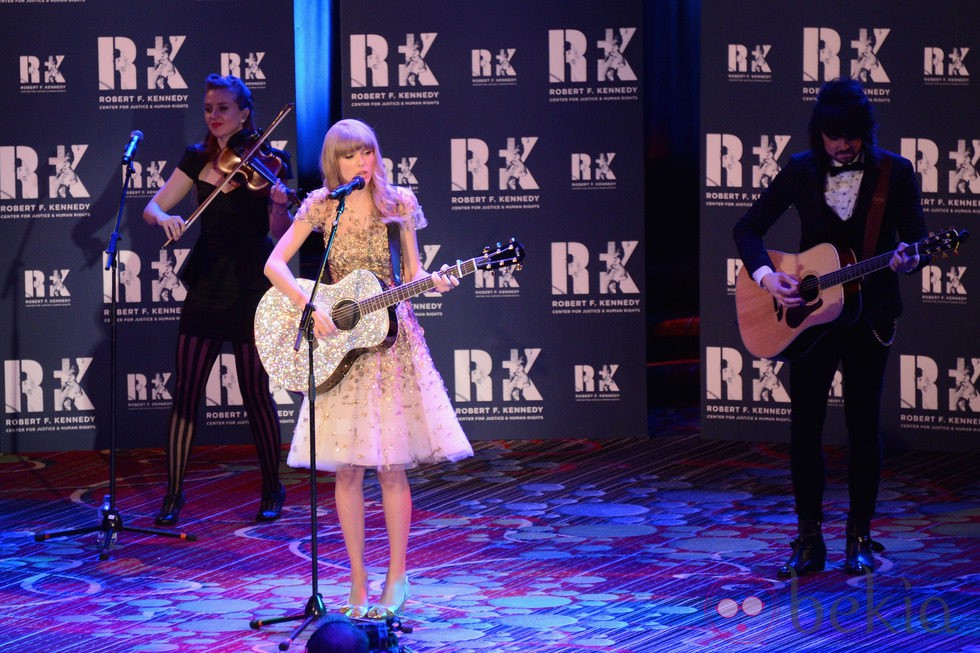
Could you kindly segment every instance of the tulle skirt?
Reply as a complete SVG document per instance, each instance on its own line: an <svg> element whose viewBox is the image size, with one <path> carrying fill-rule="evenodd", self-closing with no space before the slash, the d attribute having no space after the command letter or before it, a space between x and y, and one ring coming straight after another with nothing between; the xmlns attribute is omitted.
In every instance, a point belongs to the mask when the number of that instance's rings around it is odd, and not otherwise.
<svg viewBox="0 0 980 653"><path fill-rule="evenodd" d="M442 378L435 367L421 328L406 301L395 308L400 332L391 348L368 352L358 357L342 381L327 392L318 394L315 402L316 468L327 472L346 467L376 468L382 471L411 468L423 463L458 460L472 455L473 451L457 419ZM309 423L309 401L304 397L286 463L292 467L310 468Z"/></svg>

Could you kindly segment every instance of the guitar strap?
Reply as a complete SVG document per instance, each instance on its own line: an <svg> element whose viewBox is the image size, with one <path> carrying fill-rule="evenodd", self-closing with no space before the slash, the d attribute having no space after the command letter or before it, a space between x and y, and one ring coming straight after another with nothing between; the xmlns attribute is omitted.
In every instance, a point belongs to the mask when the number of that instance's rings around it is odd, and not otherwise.
<svg viewBox="0 0 980 653"><path fill-rule="evenodd" d="M880 230L881 222L886 202L892 159L890 155L884 153L879 168L879 177L868 214L865 229L865 239L862 260L868 259L873 255Z"/></svg>
<svg viewBox="0 0 980 653"><path fill-rule="evenodd" d="M880 230L881 221L886 202L886 198L892 160L890 155L884 153L879 169L879 178L869 211L866 226L863 259L871 258L874 254L877 240ZM896 333L897 321L893 319L889 325L877 325L872 323L872 332L878 343L885 347L889 347L894 340Z"/></svg>
<svg viewBox="0 0 980 653"><path fill-rule="evenodd" d="M401 285L400 243L399 225L396 223L388 223L387 228L391 263L393 279L396 286Z"/></svg>

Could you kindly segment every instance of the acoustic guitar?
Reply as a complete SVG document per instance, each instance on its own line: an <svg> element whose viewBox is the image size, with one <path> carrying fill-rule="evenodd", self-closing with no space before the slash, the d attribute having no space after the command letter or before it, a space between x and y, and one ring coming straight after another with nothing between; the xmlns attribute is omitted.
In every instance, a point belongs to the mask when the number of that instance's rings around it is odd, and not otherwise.
<svg viewBox="0 0 980 653"><path fill-rule="evenodd" d="M831 244L823 243L796 255L770 250L769 255L777 271L793 275L799 282L799 292L805 303L794 307L783 307L772 295L753 280L744 266L737 275L735 290L737 319L742 341L748 351L758 358L793 360L809 350L833 323L852 323L860 313L860 278L887 267L894 251L878 255L858 262L849 250L840 251ZM929 236L910 245L907 251L922 256L956 250L969 234L966 230L951 229L943 233Z"/></svg>
<svg viewBox="0 0 980 653"><path fill-rule="evenodd" d="M313 370L318 392L324 392L337 385L359 356L369 351L390 347L397 336L397 321L393 307L399 302L431 290L435 285L430 276L387 289L378 277L366 270L355 270L334 285L320 284L313 302L317 310L328 312L338 329L337 333L327 338L314 340ZM303 311L295 306L284 293L272 286L264 295L257 306L254 324L256 344L261 361L272 379L286 390L301 392L308 391L310 368L309 348L305 345L296 350L298 330ZM446 272L460 278L479 270L493 270L514 265L519 269L524 257L524 247L513 237L506 245L497 244L495 248L485 247L482 255L465 261L459 261ZM310 279L297 279L298 283L309 296L316 284Z"/></svg>

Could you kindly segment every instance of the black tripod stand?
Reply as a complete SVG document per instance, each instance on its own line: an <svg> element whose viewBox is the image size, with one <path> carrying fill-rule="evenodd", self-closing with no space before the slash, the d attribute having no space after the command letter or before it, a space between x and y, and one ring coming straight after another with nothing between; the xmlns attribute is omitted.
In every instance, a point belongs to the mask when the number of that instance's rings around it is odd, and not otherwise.
<svg viewBox="0 0 980 653"><path fill-rule="evenodd" d="M304 336L308 347L308 379L309 447L310 465L309 469L311 540L311 595L306 604L303 613L267 619L257 619L250 622L250 627L254 629L273 624L296 620L303 620L278 647L281 651L286 651L306 627L327 612L321 595L318 590L318 551L316 445L315 414L315 404L317 388L314 366L314 350L317 345L313 330L312 314L316 309L314 302L325 270L341 214L345 209L345 197L340 197L339 202L322 258L320 267L300 321L294 350L298 351Z"/></svg>
<svg viewBox="0 0 980 653"><path fill-rule="evenodd" d="M189 540L196 540L196 536L183 533L126 526L115 506L116 470L116 365L117 361L116 348L117 289L118 285L117 244L120 238L119 230L127 193L133 172L132 156L136 146L143 135L139 132L133 132L131 143L122 159L125 166L125 177L113 232L106 250L107 258L105 269L112 270L110 313L110 419L109 497L107 510L103 511L101 521L98 525L51 532L35 533L35 541L40 542L57 537L78 535L96 532L100 533L100 560L108 560L110 547L117 538L118 533L125 531Z"/></svg>

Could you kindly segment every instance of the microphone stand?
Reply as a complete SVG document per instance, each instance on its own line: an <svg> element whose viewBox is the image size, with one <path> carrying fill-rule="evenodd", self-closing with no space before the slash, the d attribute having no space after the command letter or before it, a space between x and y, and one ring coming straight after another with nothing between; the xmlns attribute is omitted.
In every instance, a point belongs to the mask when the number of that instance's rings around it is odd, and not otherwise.
<svg viewBox="0 0 980 653"><path fill-rule="evenodd" d="M108 560L110 547L116 540L119 533L125 531L196 541L196 536L184 533L126 526L115 506L116 478L116 391L117 345L117 289L118 283L117 244L120 239L119 230L127 193L134 170L130 156L125 169L125 177L113 232L106 250L107 258L105 270L112 270L110 310L110 424L109 469L109 507L102 515L101 522L96 525L59 531L35 533L35 541L40 542L57 537L68 536L98 532L100 544L99 560Z"/></svg>
<svg viewBox="0 0 980 653"><path fill-rule="evenodd" d="M345 196L341 196L339 202L322 258L319 270L301 318L293 351L298 351L305 336L308 348L308 391L309 451L310 460L309 473L310 495L311 553L311 595L306 604L303 613L267 619L255 619L250 622L251 629L258 629L262 626L296 620L303 620L278 647L280 651L286 651L307 626L327 612L321 595L318 590L318 548L316 444L315 415L315 404L317 389L314 367L314 352L318 344L314 335L312 314L316 309L314 302L324 273L327 268L328 260L341 215L345 209Z"/></svg>

